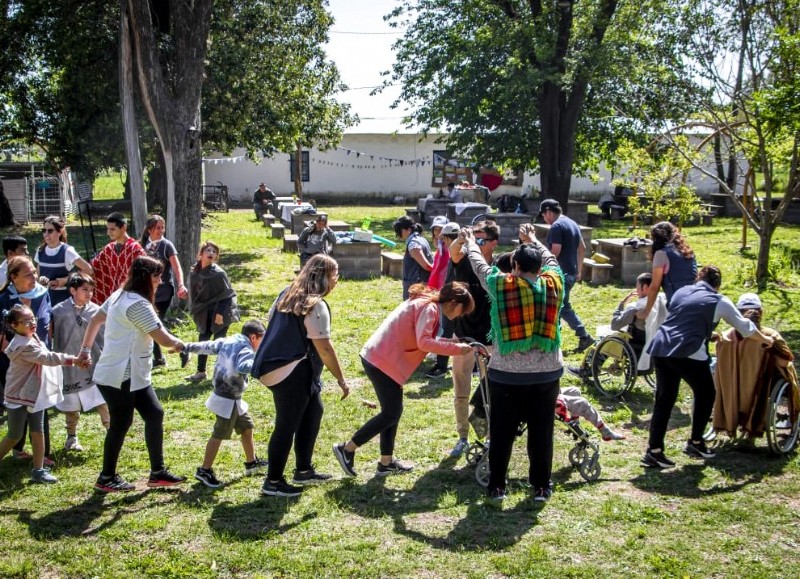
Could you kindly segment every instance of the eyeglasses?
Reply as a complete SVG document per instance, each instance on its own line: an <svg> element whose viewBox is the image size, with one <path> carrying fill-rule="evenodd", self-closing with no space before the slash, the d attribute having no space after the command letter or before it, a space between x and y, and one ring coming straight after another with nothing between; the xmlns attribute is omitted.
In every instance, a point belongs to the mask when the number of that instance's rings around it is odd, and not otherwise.
<svg viewBox="0 0 800 579"><path fill-rule="evenodd" d="M57 231L56 229L50 228L42 228L41 231L42 234L52 233Z"/></svg>
<svg viewBox="0 0 800 579"><path fill-rule="evenodd" d="M31 317L33 318L21 319L23 320L18 320L14 323L24 325L31 327L35 327L37 325L37 321L35 317Z"/></svg>

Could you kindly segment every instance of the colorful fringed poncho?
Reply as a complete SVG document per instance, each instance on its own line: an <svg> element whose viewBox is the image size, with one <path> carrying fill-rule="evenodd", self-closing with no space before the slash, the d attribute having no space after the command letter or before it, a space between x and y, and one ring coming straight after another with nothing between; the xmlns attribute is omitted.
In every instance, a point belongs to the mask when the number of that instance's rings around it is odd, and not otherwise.
<svg viewBox="0 0 800 579"><path fill-rule="evenodd" d="M502 355L528 351L534 348L547 352L559 350L561 342L559 319L564 296L564 281L562 272L558 267L544 266L534 283L522 277L503 273L495 268L487 279L488 288L491 299L491 323L494 348Z"/></svg>

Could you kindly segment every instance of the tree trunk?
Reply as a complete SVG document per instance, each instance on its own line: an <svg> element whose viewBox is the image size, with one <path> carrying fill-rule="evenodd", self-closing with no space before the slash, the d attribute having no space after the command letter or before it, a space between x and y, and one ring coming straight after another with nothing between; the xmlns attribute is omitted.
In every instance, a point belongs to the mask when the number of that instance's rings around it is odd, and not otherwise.
<svg viewBox="0 0 800 579"><path fill-rule="evenodd" d="M172 138L169 149L164 151L167 180L173 193L174 200L171 204L168 197L168 230L172 232L171 238L177 247L182 248L179 252L179 256L183 270L188 273L195 262L200 240L200 220L202 201L202 157L199 137L174 130L170 132Z"/></svg>
<svg viewBox="0 0 800 579"><path fill-rule="evenodd" d="M755 275L758 292L762 292L766 289L769 273L769 263L771 239L774 232L774 228L767 226L760 229L759 233L759 248L757 257L756 270Z"/></svg>
<svg viewBox="0 0 800 579"><path fill-rule="evenodd" d="M302 200L302 146L298 143L295 153L294 164L294 190L298 200Z"/></svg>
<svg viewBox="0 0 800 579"><path fill-rule="evenodd" d="M133 225L129 234L137 237L141 235L147 216L147 201L144 188L143 171L139 147L138 134L134 103L133 56L131 44L130 23L126 0L120 0L121 9L120 24L119 65L119 79L121 110L125 146L128 166L127 177L132 207Z"/></svg>
<svg viewBox="0 0 800 579"><path fill-rule="evenodd" d="M7 198L4 193L4 187L2 181L0 181L0 226L4 227L9 226L15 226L19 225L14 215Z"/></svg>
<svg viewBox="0 0 800 579"><path fill-rule="evenodd" d="M539 155L541 190L541 197L557 199L566 213L568 206L568 202L575 151L575 133L578 117L574 107L568 106L565 91L553 83L545 83L539 101L539 118L541 129L541 145Z"/></svg>

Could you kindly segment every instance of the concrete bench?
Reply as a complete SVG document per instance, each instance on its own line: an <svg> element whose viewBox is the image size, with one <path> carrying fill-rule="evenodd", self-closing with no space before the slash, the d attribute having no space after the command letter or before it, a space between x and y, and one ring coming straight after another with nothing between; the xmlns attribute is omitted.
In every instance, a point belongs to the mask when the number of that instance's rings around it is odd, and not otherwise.
<svg viewBox="0 0 800 579"><path fill-rule="evenodd" d="M352 228L350 224L344 221L336 220L328 220L328 226L332 231L337 232L343 232L351 230Z"/></svg>
<svg viewBox="0 0 800 579"><path fill-rule="evenodd" d="M614 265L607 263L599 263L590 258L584 258L583 263L583 273L582 278L591 284L596 286L608 284L610 281L610 275Z"/></svg>
<svg viewBox="0 0 800 579"><path fill-rule="evenodd" d="M271 234L273 238L284 238L285 227L282 223L274 223L270 226L271 230Z"/></svg>
<svg viewBox="0 0 800 579"><path fill-rule="evenodd" d="M275 222L276 218L274 215L268 214L263 214L261 219L264 226L269 228L271 225Z"/></svg>
<svg viewBox="0 0 800 579"><path fill-rule="evenodd" d="M339 275L341 279L369 279L380 277L382 273L381 252L381 244L377 242L355 242L351 243L338 243L333 247L332 256L337 260L339 267Z"/></svg>
<svg viewBox="0 0 800 579"><path fill-rule="evenodd" d="M594 228L602 226L602 215L598 213L588 213L587 218L587 226Z"/></svg>
<svg viewBox="0 0 800 579"><path fill-rule="evenodd" d="M298 253L298 235L294 234L285 234L283 237L283 252L289 252Z"/></svg>
<svg viewBox="0 0 800 579"><path fill-rule="evenodd" d="M610 220L622 220L626 212L626 208L624 206L616 205L612 205L610 208Z"/></svg>
<svg viewBox="0 0 800 579"><path fill-rule="evenodd" d="M382 264L382 271L384 275L397 279L401 279L403 272L403 262L404 256L394 252L381 252Z"/></svg>
<svg viewBox="0 0 800 579"><path fill-rule="evenodd" d="M423 214L420 210L416 209L406 209L406 215L412 219L416 223L421 223L422 218Z"/></svg>

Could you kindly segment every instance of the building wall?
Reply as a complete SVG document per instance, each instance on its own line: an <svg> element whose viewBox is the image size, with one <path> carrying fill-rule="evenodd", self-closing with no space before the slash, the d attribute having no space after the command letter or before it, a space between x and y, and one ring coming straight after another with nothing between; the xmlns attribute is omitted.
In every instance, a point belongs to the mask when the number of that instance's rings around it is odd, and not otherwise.
<svg viewBox="0 0 800 579"><path fill-rule="evenodd" d="M309 150L310 181L302 183L304 197L325 201L390 201L396 197L404 197L404 202L437 193L439 188L431 186L433 172L432 151L445 149L444 145L435 142L442 135L429 135L424 138L417 134L354 134L345 134L339 148L324 152ZM256 164L245 158L243 150L237 150L228 158L213 156L204 163L205 184L210 185L220 182L228 186L231 198L236 202L250 202L254 191L262 181L278 195L291 195L295 189L290 177L289 154L279 153ZM610 189L612 177L609 171L601 169L597 183L588 178L572 177L571 195L579 199L597 199L602 192ZM689 174L689 181L701 195L717 192L717 185L710 179L697 172ZM540 190L539 176L529 173L524 176L522 190Z"/></svg>

